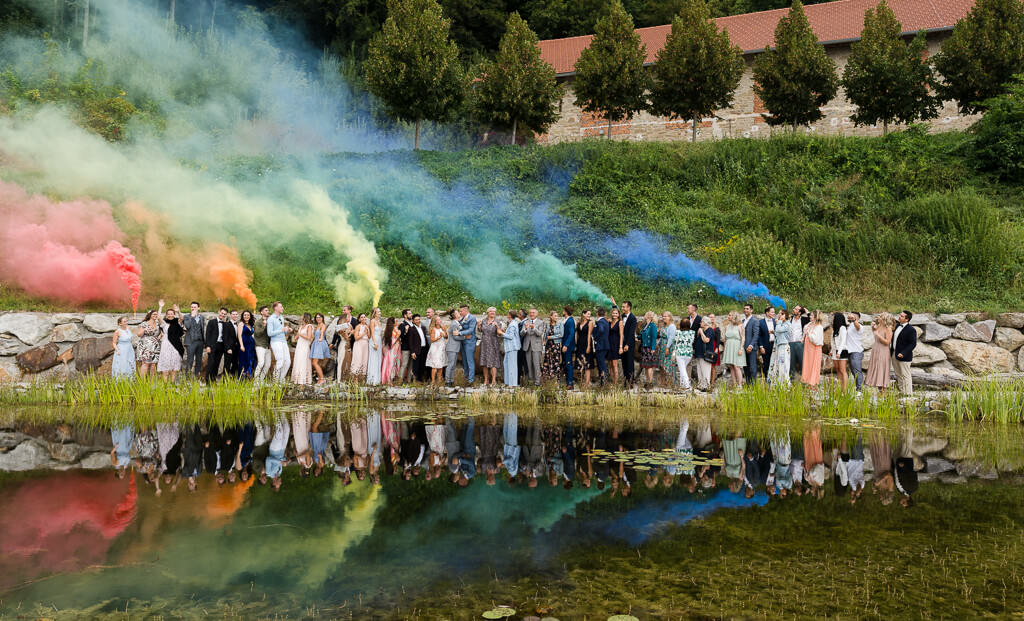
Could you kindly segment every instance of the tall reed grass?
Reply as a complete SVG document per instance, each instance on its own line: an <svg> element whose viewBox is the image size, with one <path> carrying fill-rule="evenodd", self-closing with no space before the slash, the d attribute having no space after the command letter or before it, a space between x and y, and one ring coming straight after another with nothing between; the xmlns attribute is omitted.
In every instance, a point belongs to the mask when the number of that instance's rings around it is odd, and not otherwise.
<svg viewBox="0 0 1024 621"><path fill-rule="evenodd" d="M13 405L50 405L116 407L141 406L176 407L265 407L281 404L287 388L286 384L274 382L255 382L243 379L227 378L206 386L191 378L170 382L153 377L127 379L97 376L89 374L59 384L54 382L39 382L26 385L0 385L0 404Z"/></svg>
<svg viewBox="0 0 1024 621"><path fill-rule="evenodd" d="M945 412L949 422L957 422L981 420L1003 423L1024 423L1024 378L991 378L977 377L970 380L951 390Z"/></svg>

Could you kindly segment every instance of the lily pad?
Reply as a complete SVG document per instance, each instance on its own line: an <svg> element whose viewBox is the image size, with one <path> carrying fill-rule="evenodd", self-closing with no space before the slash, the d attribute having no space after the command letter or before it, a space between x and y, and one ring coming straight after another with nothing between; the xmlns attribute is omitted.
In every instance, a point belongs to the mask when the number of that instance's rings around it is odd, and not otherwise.
<svg viewBox="0 0 1024 621"><path fill-rule="evenodd" d="M637 617L630 615L615 615L608 618L608 621L640 621Z"/></svg>
<svg viewBox="0 0 1024 621"><path fill-rule="evenodd" d="M501 619L513 616L516 611L509 607L502 606L482 613L483 618L488 619Z"/></svg>

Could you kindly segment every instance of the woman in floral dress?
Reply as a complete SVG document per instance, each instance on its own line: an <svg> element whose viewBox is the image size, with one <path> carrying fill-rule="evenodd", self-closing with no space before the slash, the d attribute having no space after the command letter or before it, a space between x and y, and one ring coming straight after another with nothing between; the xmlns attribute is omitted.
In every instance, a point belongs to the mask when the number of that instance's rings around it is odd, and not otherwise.
<svg viewBox="0 0 1024 621"><path fill-rule="evenodd" d="M150 310L136 332L139 339L137 358L140 364L139 371L140 376L147 376L151 368L155 376L160 355L162 331L161 320L163 305L161 304L158 311Z"/></svg>
<svg viewBox="0 0 1024 621"><path fill-rule="evenodd" d="M662 320L658 332L655 351L661 372L663 385L670 385L675 382L676 370L676 364L673 345L676 330L672 314L666 310L662 315Z"/></svg>
<svg viewBox="0 0 1024 621"><path fill-rule="evenodd" d="M552 311L550 314L550 323L545 348L542 365L542 380L554 380L558 378L561 372L562 351L561 353L563 330L563 325L558 316L557 312Z"/></svg>

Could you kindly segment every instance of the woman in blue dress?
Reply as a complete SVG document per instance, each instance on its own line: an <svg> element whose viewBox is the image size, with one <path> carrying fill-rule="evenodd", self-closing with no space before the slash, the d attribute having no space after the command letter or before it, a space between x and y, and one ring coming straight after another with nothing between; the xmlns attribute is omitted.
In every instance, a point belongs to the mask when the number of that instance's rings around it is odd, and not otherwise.
<svg viewBox="0 0 1024 621"><path fill-rule="evenodd" d="M133 334L128 328L128 316L123 316L118 319L117 328L114 333L112 339L114 351L111 373L114 378L131 378L135 376L136 370L135 354L132 342Z"/></svg>
<svg viewBox="0 0 1024 621"><path fill-rule="evenodd" d="M327 338L327 327L324 315L320 313L316 313L314 321L315 329L310 352L310 356L312 367L317 376L317 385L323 384L326 380L320 362L331 358L330 347Z"/></svg>
<svg viewBox="0 0 1024 621"><path fill-rule="evenodd" d="M130 425L124 425L111 428L111 438L113 447L110 453L111 462L115 469L115 475L119 478L124 478L131 463L130 453L134 442L134 428ZM122 318L126 324L128 318ZM134 353L131 358L134 362Z"/></svg>
<svg viewBox="0 0 1024 621"><path fill-rule="evenodd" d="M242 377L252 377L257 363L256 348L254 337L254 319L253 315L250 311L246 310L242 313L238 328L238 340L240 344L239 361L239 369Z"/></svg>

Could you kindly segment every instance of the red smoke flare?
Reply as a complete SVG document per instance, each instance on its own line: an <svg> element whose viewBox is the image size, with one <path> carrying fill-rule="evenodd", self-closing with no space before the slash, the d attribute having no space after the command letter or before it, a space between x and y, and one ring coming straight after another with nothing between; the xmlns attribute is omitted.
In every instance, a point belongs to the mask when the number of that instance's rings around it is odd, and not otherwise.
<svg viewBox="0 0 1024 621"><path fill-rule="evenodd" d="M23 289L29 294L79 304L87 302L122 302L127 290L135 307L141 290L141 268L132 253L119 242L123 235L113 220L111 205L102 201L82 200L55 202L41 195L29 195L17 185L0 181L0 279Z"/></svg>

